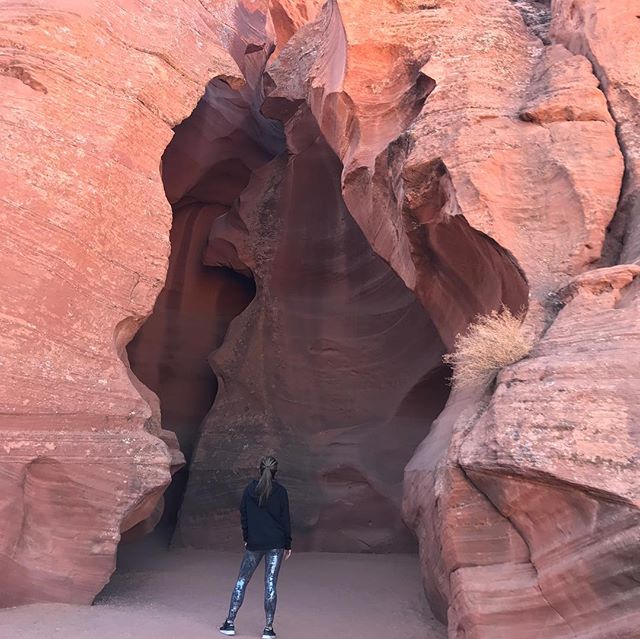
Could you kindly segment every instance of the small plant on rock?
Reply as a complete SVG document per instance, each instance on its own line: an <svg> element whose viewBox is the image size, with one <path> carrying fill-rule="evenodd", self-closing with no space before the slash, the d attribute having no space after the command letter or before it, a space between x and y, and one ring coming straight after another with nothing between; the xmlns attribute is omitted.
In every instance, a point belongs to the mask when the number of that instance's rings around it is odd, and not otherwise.
<svg viewBox="0 0 640 639"><path fill-rule="evenodd" d="M459 334L456 339L454 351L443 358L444 362L453 367L452 383L457 387L477 387L486 388L495 378L501 369L522 359L529 354L533 346L534 338L524 329L522 317L514 316L509 309L504 307L499 311L492 311L489 315L478 316L464 334Z"/></svg>

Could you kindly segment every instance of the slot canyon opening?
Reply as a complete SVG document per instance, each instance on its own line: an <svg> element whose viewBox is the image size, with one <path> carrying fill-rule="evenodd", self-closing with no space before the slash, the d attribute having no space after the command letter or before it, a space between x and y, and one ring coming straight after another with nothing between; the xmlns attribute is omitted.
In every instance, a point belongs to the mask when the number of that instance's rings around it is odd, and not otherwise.
<svg viewBox="0 0 640 639"><path fill-rule="evenodd" d="M282 124L262 116L250 103L262 95L259 83L236 91L221 80L213 80L191 116L178 126L162 160L162 177L173 212L170 259L166 282L152 314L127 347L131 371L159 396L163 428L175 432L186 461L167 490L159 534L172 536L176 545L223 549L237 547L237 505L244 483L254 475L258 456L271 451L281 459L281 477L291 496L297 550L414 552L416 542L401 520L402 470L447 400L449 369L440 362L445 349L422 305L386 263L375 254L348 211L341 195L341 163L308 117L312 144L294 157L287 150Z"/></svg>
<svg viewBox="0 0 640 639"><path fill-rule="evenodd" d="M255 282L250 271L243 271L207 262L207 247L215 220L225 215L248 183L253 172L284 149L284 135L277 124L245 111L251 99L252 86L238 91L219 78L209 83L203 96L191 115L174 129L174 137L162 156L161 173L167 199L172 206L173 218L170 236L171 251L165 285L158 297L153 312L127 347L130 366L137 378L156 393L160 401L162 427L175 433L186 464L174 474L164 497L164 508L159 526L166 533L172 534L187 483L190 464L203 420L212 406L218 389L218 380L208 361L209 355L221 345L232 320L244 310L255 296Z"/></svg>
<svg viewBox="0 0 640 639"><path fill-rule="evenodd" d="M187 462L167 490L160 532L168 533L176 546L222 550L237 549L240 534L237 507L245 483L255 475L258 457L270 452L281 460L280 478L290 491L294 545L297 551L370 552L416 552L416 541L401 517L403 470L448 400L450 371L441 361L452 339L475 315L506 305L517 311L526 304L527 284L512 257L491 239L470 227L462 215L442 214L455 197L445 167L438 161L407 176L417 196L405 218L419 283L412 292L386 261L376 254L343 200L342 165L306 104L279 99L275 108L296 113L293 128L264 116L263 72L272 49L251 45L239 57L247 84L234 89L221 79L213 80L191 116L178 126L162 160L162 178L174 216L168 277L153 313L127 348L132 372L159 396L163 428L175 432Z"/></svg>

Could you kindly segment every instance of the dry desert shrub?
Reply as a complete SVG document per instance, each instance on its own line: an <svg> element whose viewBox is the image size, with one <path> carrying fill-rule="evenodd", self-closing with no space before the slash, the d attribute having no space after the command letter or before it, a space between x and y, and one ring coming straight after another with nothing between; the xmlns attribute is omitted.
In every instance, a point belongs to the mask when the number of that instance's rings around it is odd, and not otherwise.
<svg viewBox="0 0 640 639"><path fill-rule="evenodd" d="M503 307L500 312L494 311L487 315L480 316L468 327L467 331L456 338L454 351L442 359L453 367L452 383L457 387L486 387L490 384L501 369L522 359L529 354L533 346L533 336L528 333L523 326L522 318L513 315L509 309Z"/></svg>

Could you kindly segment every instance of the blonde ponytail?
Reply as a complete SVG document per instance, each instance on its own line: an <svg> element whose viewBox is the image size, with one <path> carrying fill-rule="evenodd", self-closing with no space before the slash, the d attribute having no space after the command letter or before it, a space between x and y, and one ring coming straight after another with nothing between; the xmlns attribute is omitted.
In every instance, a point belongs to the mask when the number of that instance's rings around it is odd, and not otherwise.
<svg viewBox="0 0 640 639"><path fill-rule="evenodd" d="M278 462L273 456L265 456L260 461L259 469L260 475L259 481L256 490L259 500L259 505L262 506L268 499L271 494L273 486L273 480L278 468Z"/></svg>

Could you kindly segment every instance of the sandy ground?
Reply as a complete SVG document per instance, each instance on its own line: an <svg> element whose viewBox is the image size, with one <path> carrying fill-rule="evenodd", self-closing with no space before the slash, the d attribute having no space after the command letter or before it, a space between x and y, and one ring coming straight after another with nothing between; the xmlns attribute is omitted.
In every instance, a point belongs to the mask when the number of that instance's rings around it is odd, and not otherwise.
<svg viewBox="0 0 640 639"><path fill-rule="evenodd" d="M240 554L187 550L166 550L147 546L131 546L120 556L118 570L109 584L91 607L56 604L38 604L0 611L0 639L200 639L221 637L216 628L225 618L231 589L239 566ZM281 570L278 593L278 610L275 626L279 639L372 639L378 637L394 639L443 639L444 631L433 619L422 594L416 557L407 555L294 554ZM260 565L251 583L236 623L239 639L259 637L264 624L262 605L263 570Z"/></svg>

